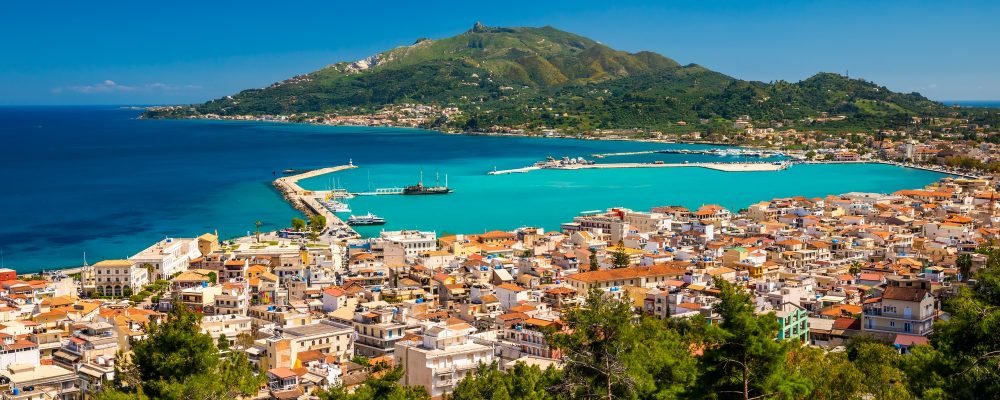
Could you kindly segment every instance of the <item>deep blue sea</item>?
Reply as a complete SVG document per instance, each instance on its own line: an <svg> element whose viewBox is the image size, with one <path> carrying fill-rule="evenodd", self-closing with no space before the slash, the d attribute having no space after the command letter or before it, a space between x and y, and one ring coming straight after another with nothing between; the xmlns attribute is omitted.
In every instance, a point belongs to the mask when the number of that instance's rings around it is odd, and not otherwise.
<svg viewBox="0 0 1000 400"><path fill-rule="evenodd" d="M446 175L455 193L444 196L363 196L349 201L355 215L370 211L388 219L385 229L416 228L444 232L472 233L530 225L554 229L582 211L618 206L646 209L655 205L676 204L694 207L707 203L718 203L735 210L760 200L793 195L815 196L853 191L887 192L921 186L941 178L941 174L882 165L798 165L785 171L729 173L696 168L615 169L574 171L549 170L499 176L485 175L488 170L523 167L550 155L558 157L672 148L705 148L713 146L674 145L608 141L451 135L417 129L330 127L271 123L157 120L138 120L139 111L111 107L0 107L0 176L4 189L0 194L0 246L5 266L24 271L81 265L85 251L90 263L109 258L125 258L164 237L189 237L216 230L225 238L246 234L258 219L269 229L283 228L296 213L269 184L284 169L304 169L346 164L350 159L361 168L302 181L304 188L324 189L336 186L356 191L414 184L423 170L426 184ZM740 160L732 157L657 154L607 158L602 162ZM370 228L361 232L374 235L380 228Z"/></svg>

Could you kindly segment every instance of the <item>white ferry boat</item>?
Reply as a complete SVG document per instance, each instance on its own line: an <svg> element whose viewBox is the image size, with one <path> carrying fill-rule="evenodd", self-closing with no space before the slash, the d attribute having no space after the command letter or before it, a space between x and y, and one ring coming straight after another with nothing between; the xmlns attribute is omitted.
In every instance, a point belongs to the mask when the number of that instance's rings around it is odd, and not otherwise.
<svg viewBox="0 0 1000 400"><path fill-rule="evenodd" d="M353 215L349 217L346 224L353 226L376 225L384 225L386 222L384 218L380 217L369 212L365 215L357 216Z"/></svg>

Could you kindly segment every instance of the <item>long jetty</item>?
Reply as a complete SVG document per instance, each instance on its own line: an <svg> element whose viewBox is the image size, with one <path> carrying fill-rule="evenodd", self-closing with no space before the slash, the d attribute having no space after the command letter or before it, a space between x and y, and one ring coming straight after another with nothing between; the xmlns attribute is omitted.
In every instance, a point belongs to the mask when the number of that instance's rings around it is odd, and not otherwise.
<svg viewBox="0 0 1000 400"><path fill-rule="evenodd" d="M308 215L322 215L326 219L327 229L346 229L356 237L360 236L356 231L341 220L332 212L321 204L318 199L315 191L306 190L297 184L299 180L340 171L356 168L358 167L352 163L345 165L316 169L293 175L282 177L275 180L273 184L283 195L286 200L295 208Z"/></svg>
<svg viewBox="0 0 1000 400"><path fill-rule="evenodd" d="M516 173L523 173L543 169L568 170L593 169L643 168L663 168L696 167L704 168L727 172L746 172L777 171L785 169L790 165L786 163L735 163L710 162L706 163L606 163L584 164L568 164L537 166L532 166L520 168L503 170L495 170L487 173L491 175L500 175Z"/></svg>

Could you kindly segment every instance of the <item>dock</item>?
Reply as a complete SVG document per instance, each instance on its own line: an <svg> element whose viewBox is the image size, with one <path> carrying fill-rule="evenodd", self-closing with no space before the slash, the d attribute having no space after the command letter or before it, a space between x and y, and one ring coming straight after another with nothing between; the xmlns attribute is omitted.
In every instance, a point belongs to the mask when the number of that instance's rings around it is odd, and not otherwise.
<svg viewBox="0 0 1000 400"><path fill-rule="evenodd" d="M597 158L601 158L621 156L656 154L708 155L727 156L761 157L766 158L773 156L781 156L785 155L782 151L764 150L741 148L714 148L712 149L664 149L640 151L592 154L591 156Z"/></svg>
<svg viewBox="0 0 1000 400"><path fill-rule="evenodd" d="M345 170L357 168L353 163L345 165L316 169L294 175L287 176L276 179L273 184L293 207L308 215L322 215L326 220L326 230L346 229L356 237L360 236L356 231L340 219L332 212L321 204L317 198L317 192L304 189L297 184L300 180L317 176Z"/></svg>
<svg viewBox="0 0 1000 400"><path fill-rule="evenodd" d="M373 191L352 193L350 194L357 196L365 196L388 195L400 195L404 194L404 189L399 187L394 187L390 188L378 188Z"/></svg>
<svg viewBox="0 0 1000 400"><path fill-rule="evenodd" d="M498 170L494 169L494 170L487 173L490 175L500 175L518 173L524 173L536 170L541 169L541 167L535 166L528 166L530 167L516 168L517 169Z"/></svg>
<svg viewBox="0 0 1000 400"><path fill-rule="evenodd" d="M776 164L772 163L736 163L711 162L707 163L613 163L591 164L575 164L544 166L533 166L514 169L502 170L495 170L487 173L491 175L501 175L515 173L523 173L543 169L565 170L598 169L641 168L664 168L697 167L710 169L727 172L750 172L779 171L787 168L791 164L785 163Z"/></svg>

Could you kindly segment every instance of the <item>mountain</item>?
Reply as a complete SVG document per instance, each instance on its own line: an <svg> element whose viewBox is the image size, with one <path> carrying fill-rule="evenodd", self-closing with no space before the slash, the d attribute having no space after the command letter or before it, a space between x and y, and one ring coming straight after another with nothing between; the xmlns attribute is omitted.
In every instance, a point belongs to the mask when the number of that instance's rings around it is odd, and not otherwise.
<svg viewBox="0 0 1000 400"><path fill-rule="evenodd" d="M906 124L911 116L943 113L945 107L918 94L900 94L868 82L825 72L796 83L783 82L765 83L739 80L694 64L682 65L667 57L648 51L633 53L616 50L587 38L550 27L498 28L475 24L472 29L456 36L435 40L422 38L407 46L403 46L354 62L342 62L259 89L252 89L198 105L148 110L146 117L184 117L211 114L225 116L241 115L370 114L392 104L414 103L459 108L463 113L448 120L440 119L435 124L474 131L496 126L534 130L557 127L567 131L587 131L597 129L676 128L679 121L725 129L726 122L747 114L755 121L782 121L784 125L813 124L819 115L844 115L847 119L829 124L841 127L889 127Z"/></svg>

